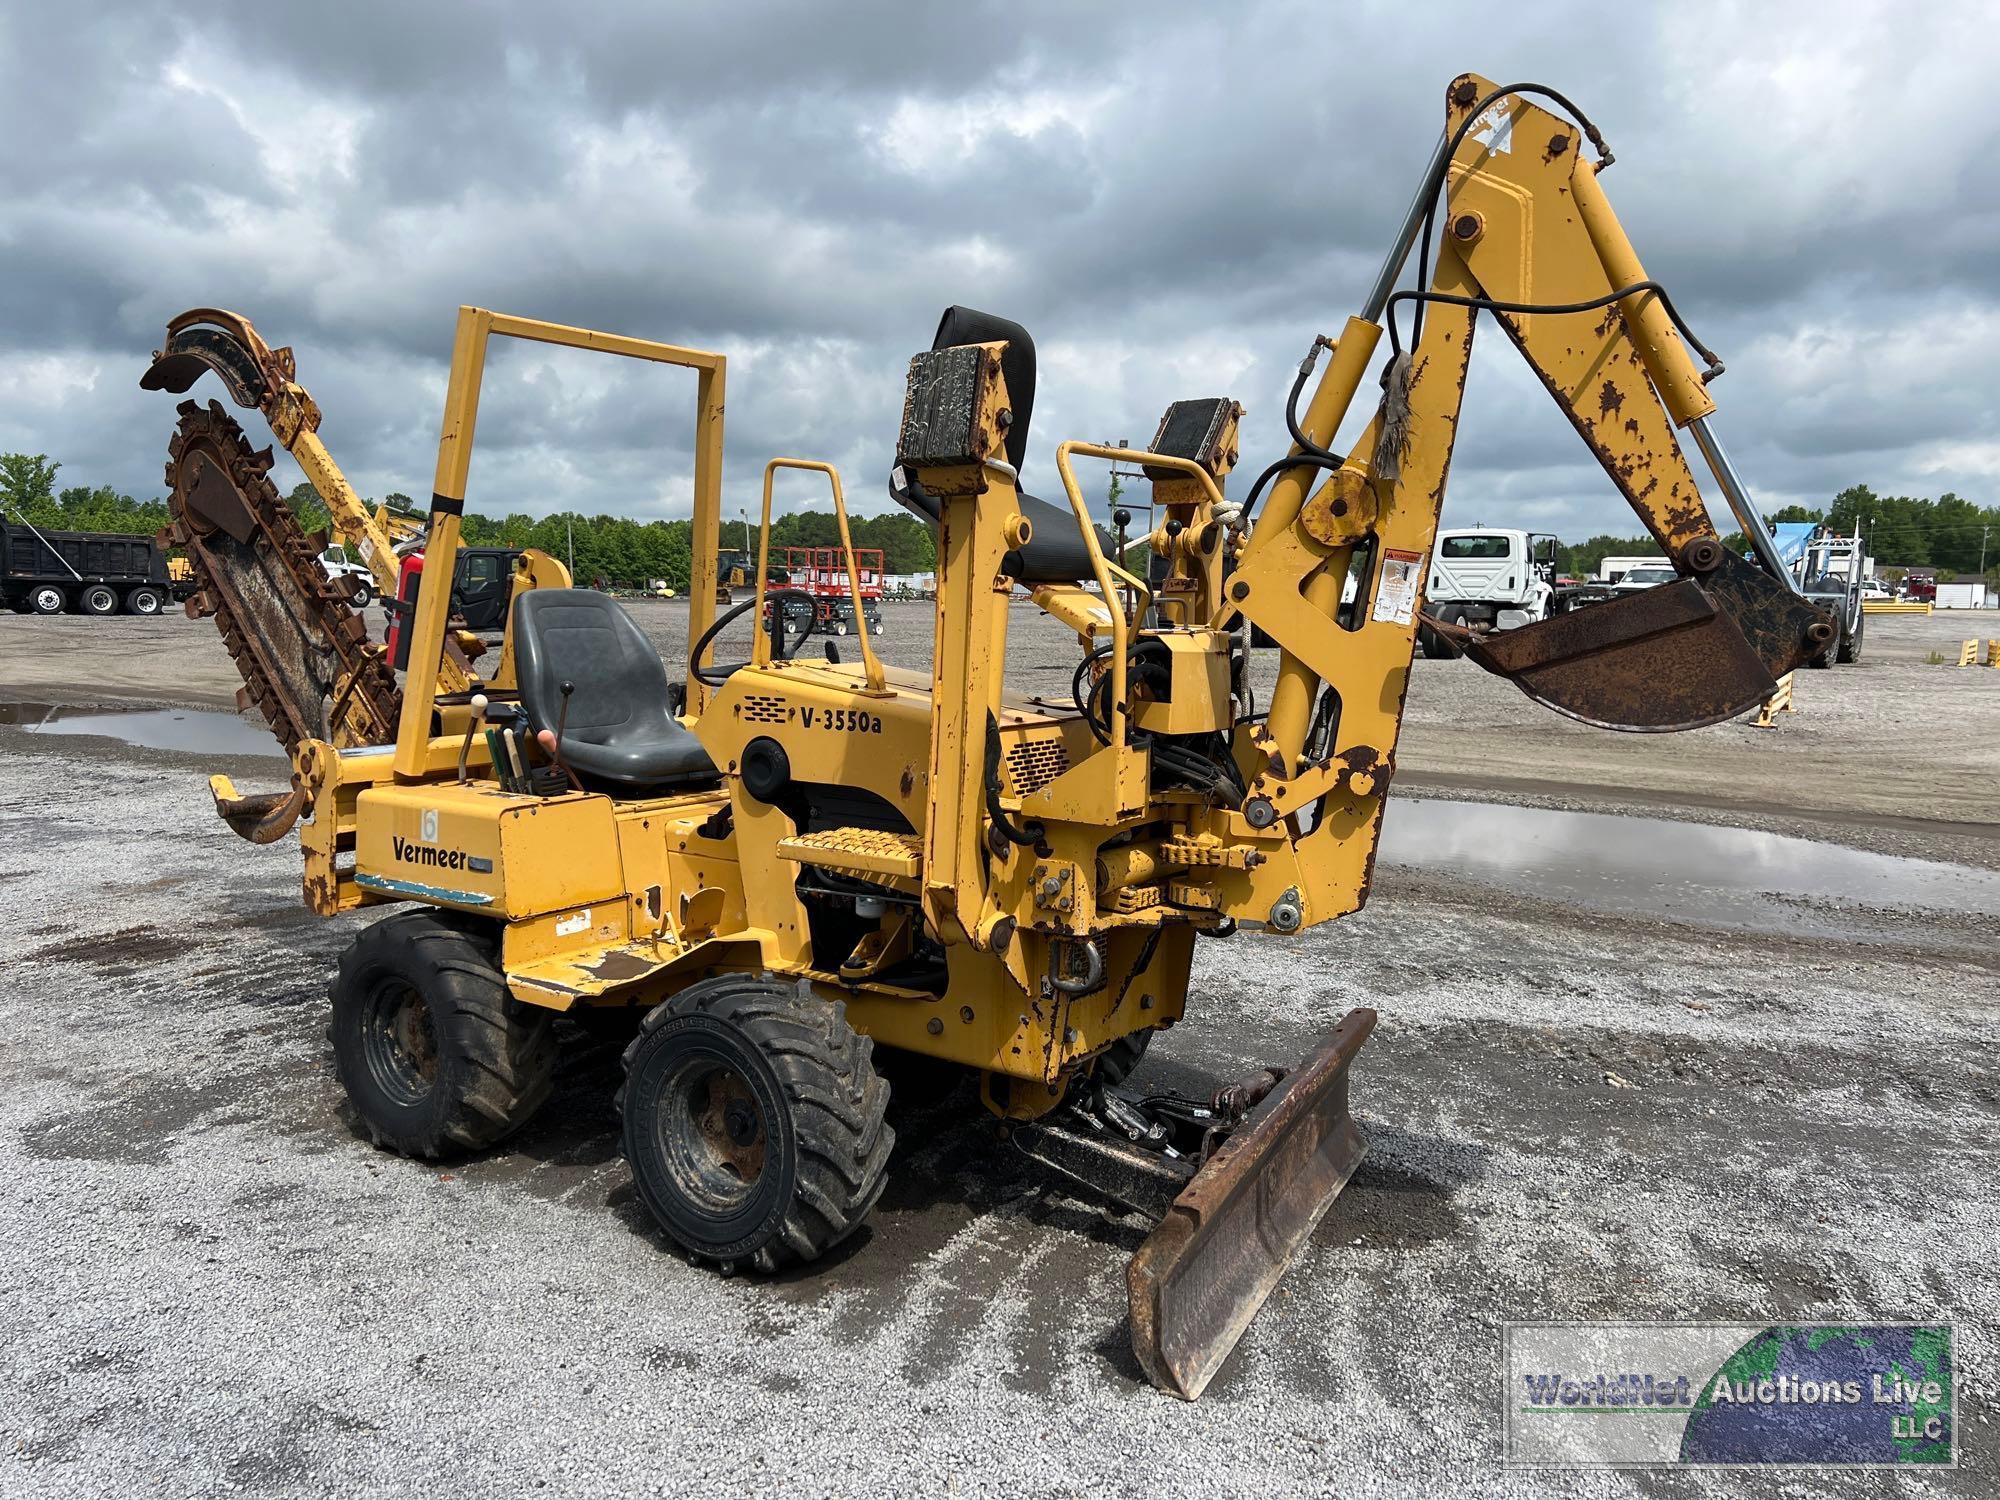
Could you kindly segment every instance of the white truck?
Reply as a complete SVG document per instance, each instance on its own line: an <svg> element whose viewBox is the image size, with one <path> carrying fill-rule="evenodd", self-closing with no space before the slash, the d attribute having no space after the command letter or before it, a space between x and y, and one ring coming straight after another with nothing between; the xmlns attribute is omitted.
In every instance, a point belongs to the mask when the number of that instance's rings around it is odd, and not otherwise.
<svg viewBox="0 0 2000 1500"><path fill-rule="evenodd" d="M364 564L349 560L343 545L330 544L320 556L321 567L330 579L347 590L353 606L358 609L364 608L376 598L375 580L372 570Z"/></svg>
<svg viewBox="0 0 2000 1500"><path fill-rule="evenodd" d="M1653 567L1672 568L1665 557L1655 556L1608 556L1600 561L1596 574L1596 581L1607 586L1622 583L1628 574L1636 569Z"/></svg>
<svg viewBox="0 0 2000 1500"><path fill-rule="evenodd" d="M1527 626L1606 593L1598 587L1568 588L1556 584L1560 543L1555 535L1500 528L1475 528L1439 531L1433 550L1426 592L1426 612L1441 623L1458 625L1482 634ZM1443 659L1459 654L1450 642L1426 625L1419 628L1419 643L1427 659Z"/></svg>

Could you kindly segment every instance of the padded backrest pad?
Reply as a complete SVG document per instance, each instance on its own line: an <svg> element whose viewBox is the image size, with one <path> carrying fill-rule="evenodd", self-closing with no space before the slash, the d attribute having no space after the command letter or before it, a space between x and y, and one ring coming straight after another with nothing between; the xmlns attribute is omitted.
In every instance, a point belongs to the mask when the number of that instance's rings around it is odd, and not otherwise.
<svg viewBox="0 0 2000 1500"><path fill-rule="evenodd" d="M535 727L554 729L562 719L562 682L574 683L564 734L602 743L632 721L659 718L668 702L668 681L663 661L643 633L615 600L594 591L537 589L523 592L515 604L515 648L521 698Z"/></svg>

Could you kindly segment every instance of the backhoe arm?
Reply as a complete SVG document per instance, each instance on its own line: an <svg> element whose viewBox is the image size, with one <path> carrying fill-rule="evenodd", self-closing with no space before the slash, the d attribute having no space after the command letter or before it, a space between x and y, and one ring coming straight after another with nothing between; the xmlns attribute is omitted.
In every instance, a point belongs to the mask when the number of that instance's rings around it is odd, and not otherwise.
<svg viewBox="0 0 2000 1500"><path fill-rule="evenodd" d="M1686 729L1728 718L1753 705L1825 641L1826 617L1798 597L1712 431L1713 400L1689 356L1679 319L1664 291L1647 278L1596 178L1603 163L1584 159L1582 128L1528 101L1533 85L1503 90L1469 74L1450 85L1445 135L1365 310L1341 335L1239 560L1228 603L1276 637L1285 652L1267 729L1274 779L1290 780L1337 762L1385 766L1393 749L1422 589L1454 441L1476 317L1485 310L1498 320L1684 580L1489 639L1457 636L1474 658L1557 710L1605 727L1640 730ZM1344 458L1325 449L1376 350L1386 321L1393 350L1376 419ZM1763 566L1726 552L1674 429L1688 429ZM1332 621L1349 567L1366 568L1354 629L1343 632ZM1436 265L1419 269L1420 290L1391 291L1419 238ZM1314 715L1323 685L1337 693L1338 716ZM1283 811L1303 805L1298 786Z"/></svg>

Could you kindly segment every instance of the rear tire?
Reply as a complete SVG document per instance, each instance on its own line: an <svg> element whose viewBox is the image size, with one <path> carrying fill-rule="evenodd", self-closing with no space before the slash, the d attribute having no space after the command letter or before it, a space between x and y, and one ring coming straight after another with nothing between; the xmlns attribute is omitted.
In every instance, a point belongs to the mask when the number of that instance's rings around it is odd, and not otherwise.
<svg viewBox="0 0 2000 1500"><path fill-rule="evenodd" d="M1865 614L1857 617L1849 631L1843 632L1837 654L1838 661L1842 664L1855 664L1861 659L1866 619Z"/></svg>
<svg viewBox="0 0 2000 1500"><path fill-rule="evenodd" d="M29 595L29 605L34 613L42 615L56 615L65 612L68 601L65 591L57 585L35 585Z"/></svg>
<svg viewBox="0 0 2000 1500"><path fill-rule="evenodd" d="M156 616L162 612L166 598L161 591L150 586L141 586L133 589L126 595L125 606L129 613L141 616Z"/></svg>
<svg viewBox="0 0 2000 1500"><path fill-rule="evenodd" d="M78 597L79 607L84 614L99 617L112 615L118 611L120 599L116 590L107 584L91 584L82 589Z"/></svg>
<svg viewBox="0 0 2000 1500"><path fill-rule="evenodd" d="M377 1146L425 1159L487 1148L522 1127L551 1093L557 1052L551 1013L513 1000L485 940L429 910L394 915L365 930L342 955L332 990L332 1036L335 1071L357 1114Z"/></svg>
<svg viewBox="0 0 2000 1500"><path fill-rule="evenodd" d="M793 1262L810 1261L857 1230L883 1191L895 1131L884 1122L890 1089L872 1066L872 1043L846 1023L844 1004L821 1001L802 986L769 976L729 974L698 982L653 1010L626 1056L626 1084L620 1096L624 1148L640 1197L665 1232L688 1254L732 1272L740 1263L768 1272Z"/></svg>

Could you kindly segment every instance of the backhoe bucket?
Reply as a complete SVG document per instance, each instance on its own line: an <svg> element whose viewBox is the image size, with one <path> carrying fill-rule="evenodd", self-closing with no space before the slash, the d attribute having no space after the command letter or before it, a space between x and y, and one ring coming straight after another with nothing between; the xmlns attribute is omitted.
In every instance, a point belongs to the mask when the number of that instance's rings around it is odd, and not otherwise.
<svg viewBox="0 0 2000 1500"><path fill-rule="evenodd" d="M1377 1023L1373 1009L1352 1010L1309 1058L1279 1083L1219 1147L1185 1188L1127 1267L1133 1349L1151 1383L1188 1401L1198 1398L1265 1301L1293 1257L1350 1179L1367 1150L1348 1109L1348 1068Z"/></svg>
<svg viewBox="0 0 2000 1500"><path fill-rule="evenodd" d="M1425 616L1425 624L1487 670L1513 680L1529 697L1571 717L1599 727L1636 732L1672 732L1725 721L1757 706L1776 690L1776 680L1824 649L1834 632L1829 616L1755 566L1725 554L1711 572L1576 609L1513 631L1481 635Z"/></svg>

